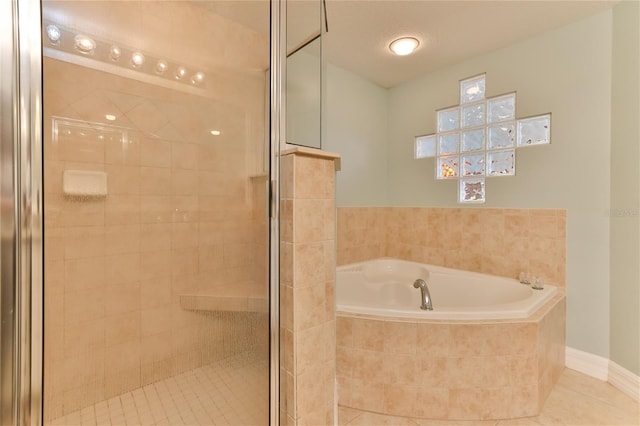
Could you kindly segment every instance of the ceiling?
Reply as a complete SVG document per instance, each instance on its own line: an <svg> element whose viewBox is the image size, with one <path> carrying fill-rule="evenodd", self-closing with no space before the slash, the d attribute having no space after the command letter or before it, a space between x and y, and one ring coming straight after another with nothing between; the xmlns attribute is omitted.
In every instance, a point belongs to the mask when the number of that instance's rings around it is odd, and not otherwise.
<svg viewBox="0 0 640 426"><path fill-rule="evenodd" d="M326 0L329 32L323 35L323 53L327 61L364 77L383 87L392 87L426 73L508 45L610 8L615 4L615 0L497 1L475 0L471 1L391 0ZM101 36L155 52L162 46L171 48L165 54L175 59L212 68L225 66L231 69L242 67L265 69L268 64L268 47L269 23L269 0L225 0L115 1L106 2L45 0L45 12L54 21ZM292 47L320 29L321 18L319 0L288 0L288 46ZM397 37L411 35L421 39L421 45L413 55L405 57L393 56L388 49L388 43ZM238 36L249 49L240 53L228 46ZM188 26L178 25L178 21L193 22ZM224 25L220 17L233 22Z"/></svg>
<svg viewBox="0 0 640 426"><path fill-rule="evenodd" d="M323 36L323 52L327 61L362 76L384 87L392 87L426 73L511 44L541 33L587 17L611 7L615 4L614 0L585 1L579 0L559 1L495 1L477 0L473 1L389 0L326 0L329 32ZM264 6L264 1L205 2L208 8L264 34L268 33L268 24L256 10ZM289 39L304 39L303 34L318 31L317 0L289 0L288 21ZM394 39L409 34L422 40L419 49L410 57L397 57L390 54L387 44Z"/></svg>
<svg viewBox="0 0 640 426"><path fill-rule="evenodd" d="M328 61L362 76L384 87L392 87L426 73L505 46L591 15L613 6L614 1L419 1L327 0L329 31L323 39L323 50ZM393 56L388 49L388 43L398 37L411 35L421 40L421 45L413 55L404 57Z"/></svg>

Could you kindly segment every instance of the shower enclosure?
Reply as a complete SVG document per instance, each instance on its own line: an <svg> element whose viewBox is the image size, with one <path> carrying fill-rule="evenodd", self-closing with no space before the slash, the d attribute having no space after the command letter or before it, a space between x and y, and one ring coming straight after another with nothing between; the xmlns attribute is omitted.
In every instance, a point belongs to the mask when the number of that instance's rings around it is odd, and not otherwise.
<svg viewBox="0 0 640 426"><path fill-rule="evenodd" d="M277 231L277 159L280 82L278 48L279 2L163 1L55 1L13 0L0 3L3 30L1 87L2 239L1 347L2 424L80 425L85 424L268 424L277 418L277 325Z"/></svg>

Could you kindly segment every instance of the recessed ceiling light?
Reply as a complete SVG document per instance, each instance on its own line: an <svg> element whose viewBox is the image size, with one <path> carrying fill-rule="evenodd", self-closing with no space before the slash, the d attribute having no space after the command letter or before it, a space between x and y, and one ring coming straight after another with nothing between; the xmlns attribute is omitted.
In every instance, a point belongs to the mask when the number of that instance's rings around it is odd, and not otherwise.
<svg viewBox="0 0 640 426"><path fill-rule="evenodd" d="M134 52L132 55L131 59L131 63L134 68L139 68L144 63L145 59L144 55L142 53L138 52Z"/></svg>
<svg viewBox="0 0 640 426"><path fill-rule="evenodd" d="M389 49L395 54L399 56L404 56L413 53L420 44L419 40L413 37L403 37L397 39L393 41L389 44Z"/></svg>
<svg viewBox="0 0 640 426"><path fill-rule="evenodd" d="M181 66L179 66L176 70L175 76L174 76L176 80L180 80L181 79L186 75L187 71L185 67Z"/></svg>
<svg viewBox="0 0 640 426"><path fill-rule="evenodd" d="M110 50L110 57L113 62L118 61L121 55L121 49L117 46L113 45Z"/></svg>
<svg viewBox="0 0 640 426"><path fill-rule="evenodd" d="M192 84L197 85L198 85L203 82L203 81L205 77L204 73L200 72L197 72L191 79Z"/></svg>
<svg viewBox="0 0 640 426"><path fill-rule="evenodd" d="M156 73L160 75L164 74L168 67L168 63L164 60L159 60L156 65L155 70Z"/></svg>
<svg viewBox="0 0 640 426"><path fill-rule="evenodd" d="M75 46L77 50L84 54L91 54L95 48L96 44L94 40L86 36L82 35L76 35L74 39L75 43Z"/></svg>
<svg viewBox="0 0 640 426"><path fill-rule="evenodd" d="M49 39L51 43L56 44L59 42L61 36L61 32L59 28L55 25L48 25L46 28L47 36Z"/></svg>

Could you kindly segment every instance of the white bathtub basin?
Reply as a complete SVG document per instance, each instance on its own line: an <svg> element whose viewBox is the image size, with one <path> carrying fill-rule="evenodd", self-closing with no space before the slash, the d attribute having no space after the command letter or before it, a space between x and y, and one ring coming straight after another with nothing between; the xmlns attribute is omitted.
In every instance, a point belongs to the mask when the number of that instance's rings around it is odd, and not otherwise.
<svg viewBox="0 0 640 426"><path fill-rule="evenodd" d="M526 318L554 296L558 290L553 286L546 285L543 290L534 290L514 279L388 258L383 258L355 264L345 265L337 268L336 291L337 312L343 312L390 317L401 317L431 319L477 320L488 319ZM426 280L430 291L433 307L432 311L420 310L420 290L413 287L413 283L418 277Z"/></svg>

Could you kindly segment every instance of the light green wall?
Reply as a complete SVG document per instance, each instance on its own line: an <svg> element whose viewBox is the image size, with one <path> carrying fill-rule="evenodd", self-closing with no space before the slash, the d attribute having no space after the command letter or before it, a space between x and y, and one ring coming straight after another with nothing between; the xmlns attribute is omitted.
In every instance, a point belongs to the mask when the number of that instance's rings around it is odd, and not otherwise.
<svg viewBox="0 0 640 426"><path fill-rule="evenodd" d="M387 170L386 147L388 136L388 91L365 79L328 63L325 68L326 107L323 111L323 133L322 149L340 153L342 169L337 175L336 202L339 206L387 205Z"/></svg>
<svg viewBox="0 0 640 426"><path fill-rule="evenodd" d="M618 223L638 223L638 218L610 218L609 211L618 194L626 197L633 189L638 195L638 175L637 130L619 130L626 144L619 149L616 130L612 129L611 118L621 106L615 98L612 106L612 36L615 26L617 57L613 57L613 70L616 80L626 65L624 55L633 55L633 46L620 41L639 36L618 22L631 6L619 5L614 13L608 11L522 42L429 74L389 90L382 89L346 71L333 67L333 77L327 81L328 99L323 148L343 154L343 169L338 175L338 205L456 206L456 182L435 181L434 159L413 160L413 136L435 132L435 109L458 104L458 80L486 71L488 97L517 90L517 116L522 117L552 112L552 145L518 149L516 177L487 179L487 207L542 208L566 208L568 212L567 283L568 298L567 343L570 347L607 358L638 374L638 302L638 251L628 250L627 242L617 243ZM610 230L612 235L611 255L634 266L632 270L625 269L627 278L618 285L617 270L610 272ZM612 172L618 161L634 161L635 175ZM639 114L637 109L624 110L630 115L626 125L637 124ZM618 180L630 175L630 189L618 188ZM638 236L640 232L627 224L620 232ZM635 71L627 69L629 80L635 74L636 94L638 70L636 53ZM377 138L388 131L383 143ZM613 85L614 93L625 88ZM388 102L374 108L374 102Z"/></svg>
<svg viewBox="0 0 640 426"><path fill-rule="evenodd" d="M612 143L611 166L611 278L611 314L610 359L635 374L640 376L640 224L640 83L640 4L636 1L623 1L613 9L612 93L612 128L611 139Z"/></svg>
<svg viewBox="0 0 640 426"><path fill-rule="evenodd" d="M517 117L523 117L552 112L552 141L550 145L518 149L516 156L516 177L487 178L485 207L516 208L567 208L567 346L605 357L609 356L609 221L608 214L610 194L611 30L611 10L587 19L430 74L392 89L390 93L389 200L390 205L456 206L456 181L435 181L433 159L416 161L412 157L413 135L435 132L435 109L458 104L458 80L486 71L487 97L517 90Z"/></svg>
<svg viewBox="0 0 640 426"><path fill-rule="evenodd" d="M320 109L321 101L321 73L320 38L311 43L287 58L287 73L286 90L287 96L286 139L287 143L317 148L321 147L320 137L321 117Z"/></svg>

